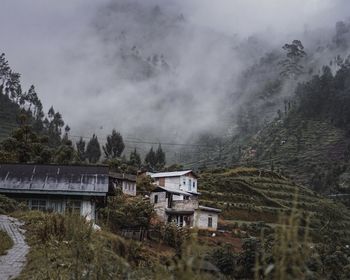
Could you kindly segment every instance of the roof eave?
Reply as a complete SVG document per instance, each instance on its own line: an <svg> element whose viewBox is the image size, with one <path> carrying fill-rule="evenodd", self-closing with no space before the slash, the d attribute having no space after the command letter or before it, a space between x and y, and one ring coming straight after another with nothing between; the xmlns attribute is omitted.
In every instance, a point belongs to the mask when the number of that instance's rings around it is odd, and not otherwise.
<svg viewBox="0 0 350 280"><path fill-rule="evenodd" d="M0 189L0 193L5 193L10 194L8 193L21 194L39 194L44 195L42 194L51 195L62 195L81 196L107 196L107 192L80 192L66 191L68 192L62 191L58 191L38 190L22 190L4 189Z"/></svg>

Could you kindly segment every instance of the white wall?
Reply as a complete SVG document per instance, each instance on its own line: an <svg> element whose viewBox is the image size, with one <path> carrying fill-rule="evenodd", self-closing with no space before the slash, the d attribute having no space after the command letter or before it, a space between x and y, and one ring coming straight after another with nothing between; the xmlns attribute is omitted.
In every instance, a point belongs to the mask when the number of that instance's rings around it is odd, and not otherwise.
<svg viewBox="0 0 350 280"><path fill-rule="evenodd" d="M180 188L180 178L178 177L169 177L165 178L165 187L177 190L181 189Z"/></svg>
<svg viewBox="0 0 350 280"><path fill-rule="evenodd" d="M176 190L180 190L187 191L196 192L198 191L197 180L196 178L189 176L187 176L183 175L185 176L170 177L166 177L164 181L164 187ZM155 181L156 184L159 185L160 178L156 178Z"/></svg>
<svg viewBox="0 0 350 280"><path fill-rule="evenodd" d="M95 220L95 202L93 202L89 200L83 200L81 203L81 215L85 217L86 217L87 220Z"/></svg>
<svg viewBox="0 0 350 280"><path fill-rule="evenodd" d="M197 179L189 176L181 176L180 179L181 186L180 189L184 191L198 192L197 191ZM194 182L194 186L193 184Z"/></svg>
<svg viewBox="0 0 350 280"><path fill-rule="evenodd" d="M167 216L165 210L167 207L167 203L166 192L154 192L150 194L150 201L153 205L154 203L154 208L157 215L159 217L161 221L166 222L167 218ZM156 204L155 201L155 196L158 196L158 201Z"/></svg>
<svg viewBox="0 0 350 280"><path fill-rule="evenodd" d="M42 201L46 202L46 204L44 208L39 210L49 210L60 213L64 213L65 212L67 207L67 203L81 202L80 203L80 215L81 215L87 218L87 220L95 220L95 202L92 202L90 199L78 200L62 198L58 197L54 199L50 198L51 199L43 198L34 198L28 199L28 205L30 209L33 209L33 201ZM34 209L37 210L37 208Z"/></svg>
<svg viewBox="0 0 350 280"><path fill-rule="evenodd" d="M128 195L135 196L136 196L136 182L124 181L122 183L122 189L123 193Z"/></svg>
<svg viewBox="0 0 350 280"><path fill-rule="evenodd" d="M194 226L200 229L215 230L217 229L218 219L218 214L214 212L211 212L203 210L197 209L194 214ZM210 229L208 226L208 218L211 217L212 219L212 226Z"/></svg>

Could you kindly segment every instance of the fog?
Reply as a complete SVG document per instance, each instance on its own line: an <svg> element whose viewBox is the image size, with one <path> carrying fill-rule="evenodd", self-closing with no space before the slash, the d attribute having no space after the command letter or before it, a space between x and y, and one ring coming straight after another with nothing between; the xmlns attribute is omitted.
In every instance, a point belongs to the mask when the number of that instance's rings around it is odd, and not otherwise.
<svg viewBox="0 0 350 280"><path fill-rule="evenodd" d="M188 142L193 135L207 131L226 133L232 123L230 116L240 105L244 97L237 93L237 80L242 72L259 60L261 56L272 49L280 49L283 44L296 38L305 39L305 46L312 41L305 33L311 30L320 37L333 29L336 21L347 19L350 3L345 0L240 0L179 0L175 1L165 0L86 0L64 1L31 0L2 0L1 4L0 31L0 51L5 53L13 69L22 74L22 83L25 89L34 84L46 110L52 105L63 114L64 119L72 128L72 136L90 136L93 132L103 138L114 127L127 138L157 141Z"/></svg>

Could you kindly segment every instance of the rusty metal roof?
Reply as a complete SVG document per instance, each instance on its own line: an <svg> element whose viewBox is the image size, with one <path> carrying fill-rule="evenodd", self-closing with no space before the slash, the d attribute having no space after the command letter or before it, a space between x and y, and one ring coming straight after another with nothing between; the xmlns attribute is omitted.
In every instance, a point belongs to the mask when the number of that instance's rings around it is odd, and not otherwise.
<svg viewBox="0 0 350 280"><path fill-rule="evenodd" d="M108 166L60 165L19 164L0 164L0 193L37 193L60 194L83 195L91 195L104 196L108 191L109 178L108 177Z"/></svg>

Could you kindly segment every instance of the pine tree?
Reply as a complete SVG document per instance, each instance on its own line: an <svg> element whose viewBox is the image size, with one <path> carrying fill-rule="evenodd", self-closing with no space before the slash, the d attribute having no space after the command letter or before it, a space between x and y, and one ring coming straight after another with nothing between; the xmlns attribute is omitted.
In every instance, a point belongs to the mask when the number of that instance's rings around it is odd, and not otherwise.
<svg viewBox="0 0 350 280"><path fill-rule="evenodd" d="M77 151L77 155L80 161L84 162L86 158L86 153L85 148L86 144L82 137L81 137L77 143L76 144Z"/></svg>
<svg viewBox="0 0 350 280"><path fill-rule="evenodd" d="M122 135L114 129L113 128L112 134L107 136L107 141L105 145L103 146L103 150L105 154L106 158L110 159L114 159L121 156L122 153L125 147L125 146Z"/></svg>
<svg viewBox="0 0 350 280"><path fill-rule="evenodd" d="M136 149L135 147L134 151L133 151L130 153L129 164L135 167L140 168L141 166L141 158Z"/></svg>
<svg viewBox="0 0 350 280"><path fill-rule="evenodd" d="M156 152L156 166L158 170L163 169L166 163L165 154L163 150L162 149L161 145L160 143Z"/></svg>
<svg viewBox="0 0 350 280"><path fill-rule="evenodd" d="M99 160L101 156L101 150L100 145L97 137L94 133L92 137L90 140L87 145L86 152L86 157L90 163L97 163Z"/></svg>
<svg viewBox="0 0 350 280"><path fill-rule="evenodd" d="M145 163L150 170L153 171L156 169L156 162L157 164L156 154L153 149L153 147L152 146L150 150L147 154L145 158Z"/></svg>
<svg viewBox="0 0 350 280"><path fill-rule="evenodd" d="M290 44L285 44L282 48L287 52L286 55L288 57L280 62L281 68L280 76L285 77L291 77L296 78L301 74L303 74L304 70L303 71L302 61L305 56L306 56L306 52L304 51L304 47L301 42L300 40L292 40L294 41Z"/></svg>

